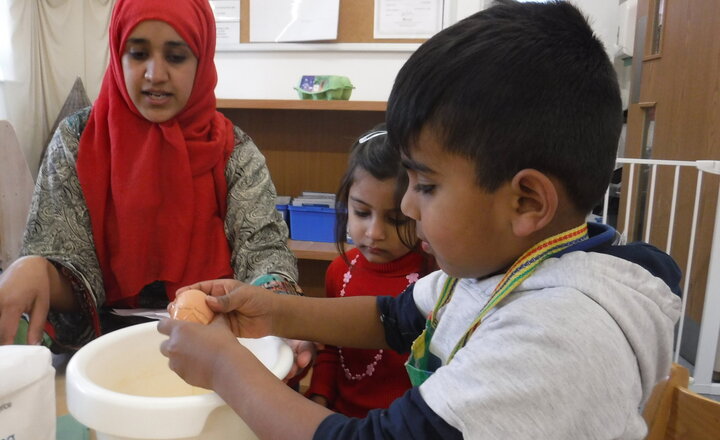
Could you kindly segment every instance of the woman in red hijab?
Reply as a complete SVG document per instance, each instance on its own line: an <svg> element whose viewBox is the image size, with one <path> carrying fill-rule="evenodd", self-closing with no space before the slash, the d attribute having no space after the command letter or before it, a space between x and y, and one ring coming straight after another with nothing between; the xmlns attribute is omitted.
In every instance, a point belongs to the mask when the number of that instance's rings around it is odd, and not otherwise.
<svg viewBox="0 0 720 440"><path fill-rule="evenodd" d="M292 291L297 277L296 260L286 245L287 227L275 209L275 191L263 157L249 137L216 110L215 24L208 0L118 0L113 11L109 32L110 61L95 105L67 118L56 131L38 177L22 255L0 278L0 344L40 342L44 328L54 340L53 349L75 349L101 333L135 321L122 321L110 311L117 308L163 308L173 299L177 288L203 280L229 277L249 281L271 273Z"/></svg>

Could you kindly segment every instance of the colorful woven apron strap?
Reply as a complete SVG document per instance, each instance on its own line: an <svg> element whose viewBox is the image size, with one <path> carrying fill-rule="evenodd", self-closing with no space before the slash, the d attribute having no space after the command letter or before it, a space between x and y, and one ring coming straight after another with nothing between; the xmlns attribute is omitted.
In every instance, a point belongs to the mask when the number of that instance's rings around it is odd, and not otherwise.
<svg viewBox="0 0 720 440"><path fill-rule="evenodd" d="M457 278L448 277L445 282L439 298L434 308L426 322L425 328L419 337L415 339L412 345L410 355L405 364L406 370L413 386L418 386L426 380L442 363L439 358L429 351L429 345L437 325L437 316L438 312L450 299L458 280Z"/></svg>
<svg viewBox="0 0 720 440"><path fill-rule="evenodd" d="M455 346L448 358L447 363L451 361L455 355L467 342L488 312L498 304L510 293L535 271L534 270L545 260L587 239L588 235L587 223L556 235L542 241L523 254L510 268L494 289L488 301ZM450 302L458 279L448 277L434 308L426 322L426 327L420 336L413 342L410 356L405 365L413 386L418 386L426 380L441 365L441 361L429 349L431 340L438 322L438 314L440 309Z"/></svg>

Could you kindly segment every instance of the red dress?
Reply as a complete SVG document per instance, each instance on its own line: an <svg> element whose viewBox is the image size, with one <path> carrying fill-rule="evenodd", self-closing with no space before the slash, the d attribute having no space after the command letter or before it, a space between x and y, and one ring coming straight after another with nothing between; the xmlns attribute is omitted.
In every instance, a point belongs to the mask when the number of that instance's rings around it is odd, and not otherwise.
<svg viewBox="0 0 720 440"><path fill-rule="evenodd" d="M330 409L351 417L365 417L369 410L377 408L386 408L397 398L403 395L411 386L404 364L409 354L399 354L391 350L367 350L327 346L318 355L313 370L310 387L307 392L307 396L320 395L328 399ZM325 282L327 297L352 296L397 296L416 280L424 267L424 257L413 251L398 259L388 263L371 263L355 248L347 253L349 261L356 261L349 267L341 257L336 258L327 269Z"/></svg>

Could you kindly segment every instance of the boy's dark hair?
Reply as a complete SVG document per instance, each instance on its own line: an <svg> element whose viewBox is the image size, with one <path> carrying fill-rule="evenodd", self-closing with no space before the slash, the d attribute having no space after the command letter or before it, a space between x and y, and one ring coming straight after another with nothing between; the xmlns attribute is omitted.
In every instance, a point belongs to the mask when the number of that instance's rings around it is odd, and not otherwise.
<svg viewBox="0 0 720 440"><path fill-rule="evenodd" d="M475 162L477 181L480 187L492 192L522 169L531 168L553 176L562 182L575 208L588 213L604 194L614 167L622 118L622 107L616 75L602 44L594 35L584 16L572 4L562 1L543 3L520 3L509 0L499 0L491 7L467 18L440 32L419 47L401 69L396 79L388 101L387 120L390 143L408 154L416 144L423 129L428 129L446 151L464 156Z"/></svg>
<svg viewBox="0 0 720 440"><path fill-rule="evenodd" d="M335 235L337 249L345 259L344 244L347 240L348 202L350 188L354 182L355 172L359 167L378 180L397 179L397 183L395 191L395 204L398 208L398 215L403 216L399 209L400 203L407 188L408 180L407 173L401 163L399 150L391 147L387 141L386 125L382 123L377 125L360 137L352 146L346 171L341 180L339 188L336 194L336 226ZM402 225L398 225L397 231L401 242L410 249L414 248L418 240L415 233L414 222L410 221Z"/></svg>

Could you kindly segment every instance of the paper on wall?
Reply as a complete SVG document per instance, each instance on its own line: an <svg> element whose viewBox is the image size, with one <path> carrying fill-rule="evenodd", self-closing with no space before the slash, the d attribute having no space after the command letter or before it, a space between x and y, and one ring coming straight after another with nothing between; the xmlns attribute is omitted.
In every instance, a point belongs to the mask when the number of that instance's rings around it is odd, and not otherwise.
<svg viewBox="0 0 720 440"><path fill-rule="evenodd" d="M443 9L443 0L375 0L374 27L374 39L409 39L428 38L442 29Z"/></svg>
<svg viewBox="0 0 720 440"><path fill-rule="evenodd" d="M230 20L231 21L240 21L240 2L237 0L211 0L210 2L216 21Z"/></svg>
<svg viewBox="0 0 720 440"><path fill-rule="evenodd" d="M240 44L240 2L237 0L211 0L210 4L213 11L216 23L216 41L217 45Z"/></svg>
<svg viewBox="0 0 720 440"><path fill-rule="evenodd" d="M339 0L250 0L250 42L292 42L326 40L333 40L337 39L339 12Z"/></svg>
<svg viewBox="0 0 720 440"><path fill-rule="evenodd" d="M218 45L231 44L239 44L240 40L240 22L216 22L216 41Z"/></svg>

